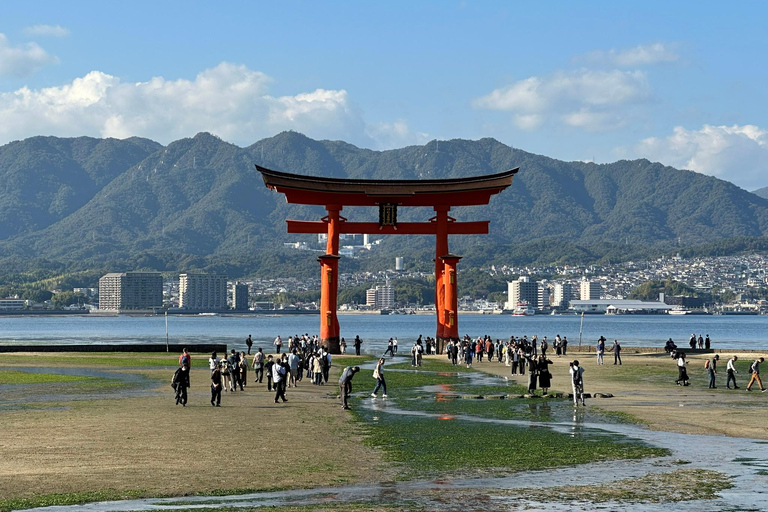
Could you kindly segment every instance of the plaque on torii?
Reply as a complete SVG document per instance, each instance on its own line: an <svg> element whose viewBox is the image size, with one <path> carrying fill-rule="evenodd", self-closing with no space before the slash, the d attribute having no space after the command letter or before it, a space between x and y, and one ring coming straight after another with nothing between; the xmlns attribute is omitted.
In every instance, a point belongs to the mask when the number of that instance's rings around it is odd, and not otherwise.
<svg viewBox="0 0 768 512"><path fill-rule="evenodd" d="M448 235L476 235L488 233L489 221L459 222L447 214L452 207L486 205L492 196L499 193L511 185L518 168L492 175L440 180L355 180L299 175L272 170L256 165L267 187L285 195L287 203L324 206L328 214L318 221L287 220L287 232L295 234L327 234L326 254L318 258L321 268L320 341L333 353L340 353L340 331L337 313L339 250L339 234L435 235L435 302L437 321L436 338L440 354L446 342L459 339L458 318L457 265L460 257L448 252ZM367 206L379 208L379 222L352 222L340 215L344 206ZM397 222L397 207L432 207L436 215L425 222Z"/></svg>

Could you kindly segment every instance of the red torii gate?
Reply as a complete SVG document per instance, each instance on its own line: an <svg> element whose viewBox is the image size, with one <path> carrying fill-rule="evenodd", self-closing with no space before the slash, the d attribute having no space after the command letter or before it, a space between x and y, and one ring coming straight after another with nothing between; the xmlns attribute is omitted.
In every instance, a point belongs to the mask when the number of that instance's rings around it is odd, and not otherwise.
<svg viewBox="0 0 768 512"><path fill-rule="evenodd" d="M437 323L436 337L440 353L448 340L458 340L459 336L457 311L458 307L456 268L460 257L448 252L448 234L488 234L489 221L458 222L447 214L452 207L488 204L491 197L510 186L519 168L492 175L440 180L352 180L299 175L275 171L256 165L268 188L284 194L288 203L324 206L328 214L319 221L287 220L287 233L327 234L326 254L318 258L321 268L320 341L333 353L339 353L340 330L337 315L339 234L436 235L435 266L436 291L435 300ZM339 214L345 206L379 206L379 222L350 222ZM436 214L427 222L397 222L397 206L432 207Z"/></svg>

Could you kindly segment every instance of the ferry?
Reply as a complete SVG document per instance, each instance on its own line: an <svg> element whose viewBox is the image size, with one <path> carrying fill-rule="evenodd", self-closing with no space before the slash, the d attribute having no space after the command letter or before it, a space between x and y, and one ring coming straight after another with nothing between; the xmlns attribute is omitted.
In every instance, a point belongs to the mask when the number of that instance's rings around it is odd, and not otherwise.
<svg viewBox="0 0 768 512"><path fill-rule="evenodd" d="M535 309L530 306L527 302L519 302L513 312L513 316L535 316Z"/></svg>
<svg viewBox="0 0 768 512"><path fill-rule="evenodd" d="M669 310L668 313L670 315L686 315L690 313L690 311L684 307L682 306L676 306Z"/></svg>

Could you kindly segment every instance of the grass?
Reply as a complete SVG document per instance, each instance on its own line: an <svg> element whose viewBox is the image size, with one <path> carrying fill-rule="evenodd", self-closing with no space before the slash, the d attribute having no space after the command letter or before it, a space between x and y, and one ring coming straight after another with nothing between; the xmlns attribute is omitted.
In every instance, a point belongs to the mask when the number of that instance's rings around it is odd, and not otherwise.
<svg viewBox="0 0 768 512"><path fill-rule="evenodd" d="M96 381L108 380L94 377L82 376L39 373L26 372L14 370L0 370L0 385L19 385L30 384L55 383L98 382Z"/></svg>
<svg viewBox="0 0 768 512"><path fill-rule="evenodd" d="M696 469L685 469L666 474L652 474L637 478L626 479L599 486L567 486L543 489L538 488L517 489L503 492L509 496L518 496L527 500L569 502L576 500L583 502L595 503L616 502L671 503L687 501L717 499L719 492L733 487L730 476L715 471Z"/></svg>
<svg viewBox="0 0 768 512"><path fill-rule="evenodd" d="M421 370L422 371L447 372L453 373L460 372L471 372L476 370L472 368L466 368L466 365L459 364L453 365L449 362L443 360L427 359L423 359L423 364L417 371ZM410 357L407 362L390 364L386 364L385 368L410 370L414 369L410 363Z"/></svg>
<svg viewBox="0 0 768 512"><path fill-rule="evenodd" d="M628 442L616 442L607 438L587 436L573 437L569 435L557 433L545 428L525 428L489 423L479 424L472 421L457 420L447 414L440 419L394 415L379 415L375 421L372 412L366 411L356 412L360 419L368 424L368 444L384 450L401 469L401 477L408 478L434 476L453 471L501 470L514 471L540 469L618 459L635 459L668 454L666 450ZM484 440L504 441L478 443L478 435Z"/></svg>
<svg viewBox="0 0 768 512"><path fill-rule="evenodd" d="M32 358L20 360L18 356L0 355L0 365L12 365L23 364L28 365L33 362L37 365L55 364L57 366L102 366L128 368L155 367L174 368L178 366L179 354L159 355L152 353L120 353L78 354L68 353L64 354L58 353L36 355ZM207 368L209 355L203 354L192 354L192 368Z"/></svg>
<svg viewBox="0 0 768 512"><path fill-rule="evenodd" d="M46 494L28 498L0 499L0 512L7 512L16 510L52 506L61 506L78 505L92 502L135 499L144 497L145 491L139 490L134 490L120 491L109 489L96 491L69 493Z"/></svg>

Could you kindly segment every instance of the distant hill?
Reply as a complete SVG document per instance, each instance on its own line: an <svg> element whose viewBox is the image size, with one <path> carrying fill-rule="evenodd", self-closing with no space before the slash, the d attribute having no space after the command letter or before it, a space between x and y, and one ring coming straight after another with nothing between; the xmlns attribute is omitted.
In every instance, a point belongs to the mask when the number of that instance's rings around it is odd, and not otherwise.
<svg viewBox="0 0 768 512"><path fill-rule="evenodd" d="M763 188L756 190L752 191L752 193L756 195L765 199L768 199L768 187L763 187Z"/></svg>
<svg viewBox="0 0 768 512"><path fill-rule="evenodd" d="M440 141L388 151L371 151L337 141L316 141L294 132L285 132L242 149L205 133L164 146L142 139L118 140L34 138L0 147L0 192L17 206L0 210L10 222L0 233L0 257L17 263L42 258L77 268L108 266L128 268L142 266L159 269L218 268L234 274L258 271L289 272L298 263L312 269L318 264L310 254L282 250L282 242L313 238L285 234L285 218L316 219L325 214L322 209L286 204L282 195L266 189L254 163L286 172L343 178L392 179L447 178L488 174L521 167L510 189L494 197L488 207L458 208L450 214L461 220L491 219L491 235L479 237L452 237L451 246L469 265L637 258L668 250L693 247L736 237L764 237L768 228L768 201L723 180L638 159L601 165L560 161L514 149L493 139ZM390 237L368 261L345 262L345 270L362 265L391 265L390 255L407 255L429 267L433 249L432 237ZM373 220L377 212L355 208L342 212L352 220ZM400 220L428 220L433 211L401 211Z"/></svg>

